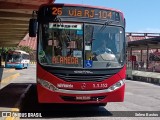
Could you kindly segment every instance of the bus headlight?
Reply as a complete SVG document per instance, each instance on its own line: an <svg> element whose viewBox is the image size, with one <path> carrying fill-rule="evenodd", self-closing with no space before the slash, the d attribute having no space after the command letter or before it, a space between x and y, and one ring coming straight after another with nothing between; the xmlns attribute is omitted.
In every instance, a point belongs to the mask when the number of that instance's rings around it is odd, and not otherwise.
<svg viewBox="0 0 160 120"><path fill-rule="evenodd" d="M124 79L122 80L121 80L114 84L108 88L109 92L111 92L119 88L125 84L125 79Z"/></svg>
<svg viewBox="0 0 160 120"><path fill-rule="evenodd" d="M52 91L55 91L59 89L56 87L51 83L45 80L37 78L37 82L43 86L43 87Z"/></svg>

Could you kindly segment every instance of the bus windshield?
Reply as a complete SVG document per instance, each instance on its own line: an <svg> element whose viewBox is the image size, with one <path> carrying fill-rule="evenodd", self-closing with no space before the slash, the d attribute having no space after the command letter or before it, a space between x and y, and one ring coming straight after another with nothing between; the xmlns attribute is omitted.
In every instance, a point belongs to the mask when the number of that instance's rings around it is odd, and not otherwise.
<svg viewBox="0 0 160 120"><path fill-rule="evenodd" d="M124 64L125 54L125 48L124 31L122 27L111 26L96 24L74 23L57 23L49 22L51 23L40 24L39 31L39 41L38 56L39 62L43 65L49 65L55 67L69 67L90 68L98 69L101 68L118 68L123 66Z"/></svg>
<svg viewBox="0 0 160 120"><path fill-rule="evenodd" d="M13 52L15 53L9 53L7 56L7 60L5 61L10 62L20 62L21 60L21 54L17 52Z"/></svg>

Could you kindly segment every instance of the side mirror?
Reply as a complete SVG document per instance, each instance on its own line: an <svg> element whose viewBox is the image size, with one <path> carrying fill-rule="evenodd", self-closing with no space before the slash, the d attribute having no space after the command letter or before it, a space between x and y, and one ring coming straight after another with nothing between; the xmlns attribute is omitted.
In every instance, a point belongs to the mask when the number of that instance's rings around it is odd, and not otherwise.
<svg viewBox="0 0 160 120"><path fill-rule="evenodd" d="M36 37L37 31L37 19L30 19L29 24L29 37Z"/></svg>

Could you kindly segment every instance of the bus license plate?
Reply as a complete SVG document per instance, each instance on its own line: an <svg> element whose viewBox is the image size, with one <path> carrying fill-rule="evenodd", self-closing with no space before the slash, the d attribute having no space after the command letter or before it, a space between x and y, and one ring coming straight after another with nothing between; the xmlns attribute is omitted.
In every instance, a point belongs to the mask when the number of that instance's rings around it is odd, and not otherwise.
<svg viewBox="0 0 160 120"><path fill-rule="evenodd" d="M92 98L89 96L76 96L76 100L90 100Z"/></svg>

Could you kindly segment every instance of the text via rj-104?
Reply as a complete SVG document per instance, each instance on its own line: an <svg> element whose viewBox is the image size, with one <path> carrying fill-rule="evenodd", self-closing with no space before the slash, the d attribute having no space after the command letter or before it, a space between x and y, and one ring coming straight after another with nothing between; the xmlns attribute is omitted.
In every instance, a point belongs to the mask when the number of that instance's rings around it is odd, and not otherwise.
<svg viewBox="0 0 160 120"><path fill-rule="evenodd" d="M92 18L107 19L111 19L112 17L112 12L110 11L97 10L91 9L82 9L84 10L78 9L67 9L67 13L66 16L82 17ZM63 10L63 8L61 8L53 7L52 10L52 15L61 15L59 16L64 15Z"/></svg>

